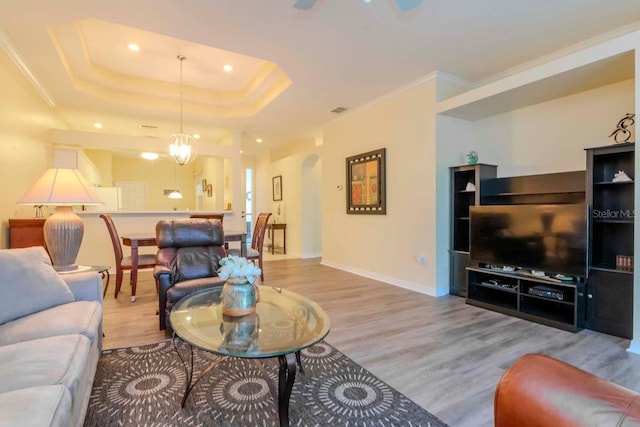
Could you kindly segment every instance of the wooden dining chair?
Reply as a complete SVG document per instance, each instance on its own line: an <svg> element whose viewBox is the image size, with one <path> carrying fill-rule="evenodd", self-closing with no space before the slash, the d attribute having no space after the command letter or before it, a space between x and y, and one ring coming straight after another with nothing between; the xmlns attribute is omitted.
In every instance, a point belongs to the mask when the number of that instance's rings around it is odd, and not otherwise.
<svg viewBox="0 0 640 427"><path fill-rule="evenodd" d="M123 271L132 271L132 263L131 256L124 256L123 250L117 230L110 215L106 214L101 214L100 216L104 221L107 227L111 239L115 257L116 275L114 298L117 298L120 291L123 279ZM154 254L143 254L138 256L138 268L152 268L156 265L155 256Z"/></svg>
<svg viewBox="0 0 640 427"><path fill-rule="evenodd" d="M189 218L198 218L213 219L219 219L222 224L224 220L224 214L207 214L191 213Z"/></svg>
<svg viewBox="0 0 640 427"><path fill-rule="evenodd" d="M268 220L272 213L260 213L255 225L251 244L251 248L247 248L247 259L251 260L255 263L256 259L258 261L258 265L261 270L261 280L264 281L263 264L263 253L264 239L267 228ZM240 250L236 249L231 249L227 252L231 255L240 256Z"/></svg>

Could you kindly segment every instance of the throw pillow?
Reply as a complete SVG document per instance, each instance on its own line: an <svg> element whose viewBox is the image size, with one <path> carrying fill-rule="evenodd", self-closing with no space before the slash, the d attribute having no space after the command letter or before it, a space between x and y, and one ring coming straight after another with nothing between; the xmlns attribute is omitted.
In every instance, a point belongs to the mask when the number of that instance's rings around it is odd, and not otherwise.
<svg viewBox="0 0 640 427"><path fill-rule="evenodd" d="M42 246L28 248L0 250L0 324L5 323L48 308L74 301L74 296L70 289L54 269L47 253Z"/></svg>

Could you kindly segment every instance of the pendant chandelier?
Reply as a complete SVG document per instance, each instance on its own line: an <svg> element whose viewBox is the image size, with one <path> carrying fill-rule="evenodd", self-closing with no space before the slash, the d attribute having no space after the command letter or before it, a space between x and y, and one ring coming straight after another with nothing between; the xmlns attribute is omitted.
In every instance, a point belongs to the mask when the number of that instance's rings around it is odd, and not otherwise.
<svg viewBox="0 0 640 427"><path fill-rule="evenodd" d="M183 76L182 67L183 61L187 58L182 55L178 55L177 58L180 62L180 132L171 136L173 141L170 146L169 153L175 160L178 165L183 165L196 158L195 139L191 136L183 132Z"/></svg>

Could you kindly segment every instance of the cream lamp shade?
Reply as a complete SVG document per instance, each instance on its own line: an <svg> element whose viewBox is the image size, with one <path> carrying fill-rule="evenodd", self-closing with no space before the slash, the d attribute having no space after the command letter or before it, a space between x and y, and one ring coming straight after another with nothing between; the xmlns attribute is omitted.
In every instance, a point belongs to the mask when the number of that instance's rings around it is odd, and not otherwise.
<svg viewBox="0 0 640 427"><path fill-rule="evenodd" d="M104 203L90 184L77 169L53 168L47 170L32 187L17 203L24 205L53 205L57 206L54 214L46 219L43 230L45 240L54 268L58 271L70 271L78 268L75 262L83 238L84 228L81 218L73 212L72 205L98 205Z"/></svg>

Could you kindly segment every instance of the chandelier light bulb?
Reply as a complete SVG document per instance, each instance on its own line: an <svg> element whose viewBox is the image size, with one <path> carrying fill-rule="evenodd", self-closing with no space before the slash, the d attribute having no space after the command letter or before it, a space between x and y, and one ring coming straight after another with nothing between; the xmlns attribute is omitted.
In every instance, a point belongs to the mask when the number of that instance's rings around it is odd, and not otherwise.
<svg viewBox="0 0 640 427"><path fill-rule="evenodd" d="M172 137L173 141L169 148L169 153L179 165L184 165L195 158L195 139L189 135L184 133L173 134Z"/></svg>

